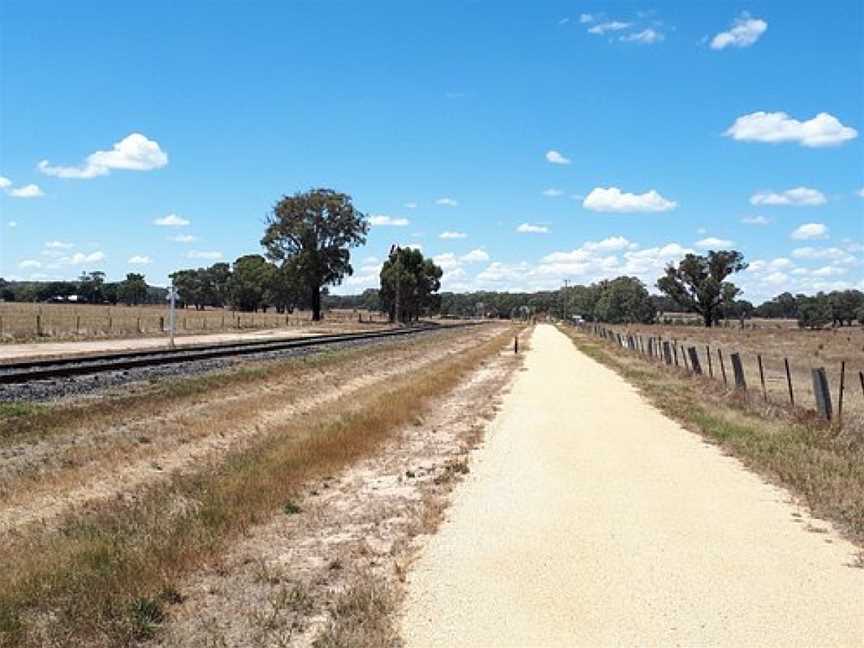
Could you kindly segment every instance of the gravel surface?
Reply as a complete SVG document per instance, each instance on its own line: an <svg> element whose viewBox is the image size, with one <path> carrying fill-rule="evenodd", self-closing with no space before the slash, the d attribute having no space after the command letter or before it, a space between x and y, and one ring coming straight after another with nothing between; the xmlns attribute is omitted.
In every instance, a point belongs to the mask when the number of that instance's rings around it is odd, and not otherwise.
<svg viewBox="0 0 864 648"><path fill-rule="evenodd" d="M408 579L408 596L402 630L407 648L437 646L864 646L864 569L855 568L856 547L794 505L787 491L767 484L735 460L659 413L619 376L576 350L568 338L549 325L537 326L526 363L474 463L466 483L457 491L448 522L432 537Z"/></svg>
<svg viewBox="0 0 864 648"><path fill-rule="evenodd" d="M364 340L355 340L318 346L296 348L250 354L235 357L217 358L150 367L143 367L85 375L38 381L15 385L0 385L0 402L24 401L37 402L83 397L108 390L143 383L150 383L164 379L198 375L223 371L250 363L300 357L354 347L399 343L415 336L397 336L390 338L376 338ZM421 332L413 335L441 335L444 329Z"/></svg>

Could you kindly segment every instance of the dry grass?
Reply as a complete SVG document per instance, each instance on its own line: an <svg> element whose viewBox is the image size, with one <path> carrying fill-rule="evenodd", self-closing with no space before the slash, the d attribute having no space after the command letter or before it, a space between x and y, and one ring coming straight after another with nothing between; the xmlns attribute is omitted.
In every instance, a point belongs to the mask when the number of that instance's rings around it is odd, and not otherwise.
<svg viewBox="0 0 864 648"><path fill-rule="evenodd" d="M676 341L680 347L696 346L702 369L707 373L709 367L707 346L710 346L713 372L717 380L722 380L717 351L722 348L728 381L733 381L729 355L735 352L740 353L748 388L762 394L757 355L761 355L768 398L778 404L790 403L783 359L788 359L796 405L815 409L815 399L812 389L811 368L824 367L829 380L835 411L838 403L841 362L845 362L845 383L844 412L851 418L864 419L864 392L857 373L864 370L864 327L849 327L813 331L787 327L758 329L686 327L653 325L649 326L617 326L607 327L623 334L643 335L646 341L651 336L661 336L665 340Z"/></svg>
<svg viewBox="0 0 864 648"><path fill-rule="evenodd" d="M256 446L229 455L222 462L201 466L196 473L176 475L125 500L104 502L81 513L70 514L57 532L32 529L8 539L1 548L7 568L0 575L0 644L13 646L48 645L122 645L148 638L173 600L179 578L217 556L229 542L284 509L307 479L323 476L374 452L395 430L413 420L438 397L450 390L475 366L513 340L509 331L462 353L438 362L422 374L405 376L378 390L369 390L359 398L315 411L302 420L292 419L274 427Z"/></svg>
<svg viewBox="0 0 864 648"><path fill-rule="evenodd" d="M715 381L687 377L598 339L569 329L564 329L580 350L615 370L632 383L657 407L692 430L719 444L750 467L773 481L789 488L805 502L816 516L831 520L855 542L864 543L864 435L858 430L847 429L840 433L808 414L766 404L759 399L736 394Z"/></svg>
<svg viewBox="0 0 864 648"><path fill-rule="evenodd" d="M397 597L386 580L369 572L356 574L351 582L336 598L328 625L312 644L314 648L382 648L399 645L399 639L393 623L393 616L396 606Z"/></svg>
<svg viewBox="0 0 864 648"><path fill-rule="evenodd" d="M167 307L158 305L128 306L112 306L77 304L38 304L9 302L0 304L0 341L24 341L68 339L85 339L161 334L168 321ZM327 330L359 325L361 316L364 324L379 324L387 322L385 315L363 311L335 310L326 311L324 322L311 322L311 311L296 311L292 314L264 313L244 313L223 309L210 309L199 311L192 309L178 309L176 326L178 334L258 329L313 326Z"/></svg>

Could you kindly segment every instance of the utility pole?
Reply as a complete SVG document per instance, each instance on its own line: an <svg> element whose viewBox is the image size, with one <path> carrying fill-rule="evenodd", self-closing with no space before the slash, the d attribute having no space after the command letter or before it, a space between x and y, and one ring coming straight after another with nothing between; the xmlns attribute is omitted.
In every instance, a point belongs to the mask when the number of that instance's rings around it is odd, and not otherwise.
<svg viewBox="0 0 864 648"><path fill-rule="evenodd" d="M176 311L176 299L177 293L173 283L173 279L170 287L168 296L169 300L169 334L170 332L169 348L175 348Z"/></svg>
<svg viewBox="0 0 864 648"><path fill-rule="evenodd" d="M570 281L565 278L564 283L565 290L564 288L563 302L564 300L563 308L564 318L565 322L569 321L568 318L568 311L569 287Z"/></svg>

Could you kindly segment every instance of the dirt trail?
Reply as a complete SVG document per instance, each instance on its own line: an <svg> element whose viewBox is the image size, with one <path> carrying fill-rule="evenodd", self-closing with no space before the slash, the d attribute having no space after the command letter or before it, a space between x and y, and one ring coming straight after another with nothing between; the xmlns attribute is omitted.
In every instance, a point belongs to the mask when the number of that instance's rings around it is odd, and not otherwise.
<svg viewBox="0 0 864 648"><path fill-rule="evenodd" d="M428 543L410 576L402 632L407 646L619 646L623 645L776 646L864 646L864 570L852 566L857 548L790 503L790 494L767 483L652 408L619 376L577 351L565 335L546 325L537 327L525 365L472 466L472 474L458 491L448 520Z"/></svg>

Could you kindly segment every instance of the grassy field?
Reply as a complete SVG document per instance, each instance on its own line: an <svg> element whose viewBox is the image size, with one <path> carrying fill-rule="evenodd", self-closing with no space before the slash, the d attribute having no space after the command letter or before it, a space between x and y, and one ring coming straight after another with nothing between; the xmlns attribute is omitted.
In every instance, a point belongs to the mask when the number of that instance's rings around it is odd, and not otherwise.
<svg viewBox="0 0 864 648"><path fill-rule="evenodd" d="M831 389L834 410L838 406L841 365L845 362L844 418L864 418L864 394L859 375L864 369L864 327L848 327L813 331L790 327L743 329L737 327L708 329L701 327L662 325L608 327L622 334L642 335L646 344L649 337L659 337L677 344L680 357L682 347L696 346L701 366L707 374L709 367L708 357L710 349L712 371L717 379L722 380L718 350L722 351L728 382L732 381L731 353L740 353L748 387L759 396L762 391L758 360L761 356L767 398L777 404L789 403L789 393L785 370L785 360L789 363L795 404L804 408L815 408L811 368L825 368Z"/></svg>
<svg viewBox="0 0 864 648"><path fill-rule="evenodd" d="M482 333L452 330L421 341L402 342L370 350L349 349L308 359L295 359L242 372L153 386L124 398L120 408L101 402L62 404L43 410L15 412L0 418L0 447L32 445L34 453L49 436L58 456L49 472L10 475L4 499L10 504L41 489L68 491L77 481L110 466L113 458L141 454L136 465L153 466L157 459L164 478L148 477L147 485L135 487L134 497L95 498L85 506L72 506L52 523L40 522L17 525L13 533L0 534L0 552L7 558L0 574L0 645L128 645L149 640L165 617L167 608L182 600L177 584L194 570L216 560L229 545L242 539L249 529L275 516L297 513L293 500L311 478L318 480L375 451L401 427L414 422L479 365L512 343L512 329L492 327ZM180 448L197 438L224 438L248 427L248 442L195 461L191 469L168 471L165 459L175 451L157 448L175 436ZM310 399L302 415L285 415L286 405L327 389L345 388L350 397L318 404ZM345 386L348 379L372 381L366 388ZM82 454L78 437L96 444ZM71 435L68 450L63 451L62 435ZM137 426L133 443L123 435ZM419 361L423 372L407 370Z"/></svg>
<svg viewBox="0 0 864 648"><path fill-rule="evenodd" d="M168 324L168 307L156 305L134 306L117 306L57 304L0 303L0 342L19 342L43 339L89 339L163 334ZM296 311L290 314L279 314L273 311L265 313L244 313L222 309L211 309L200 311L192 309L178 309L176 328L178 335L206 332L312 326L311 311ZM371 323L386 321L386 317L380 313L344 310L330 310L325 313L324 326L346 324Z"/></svg>

